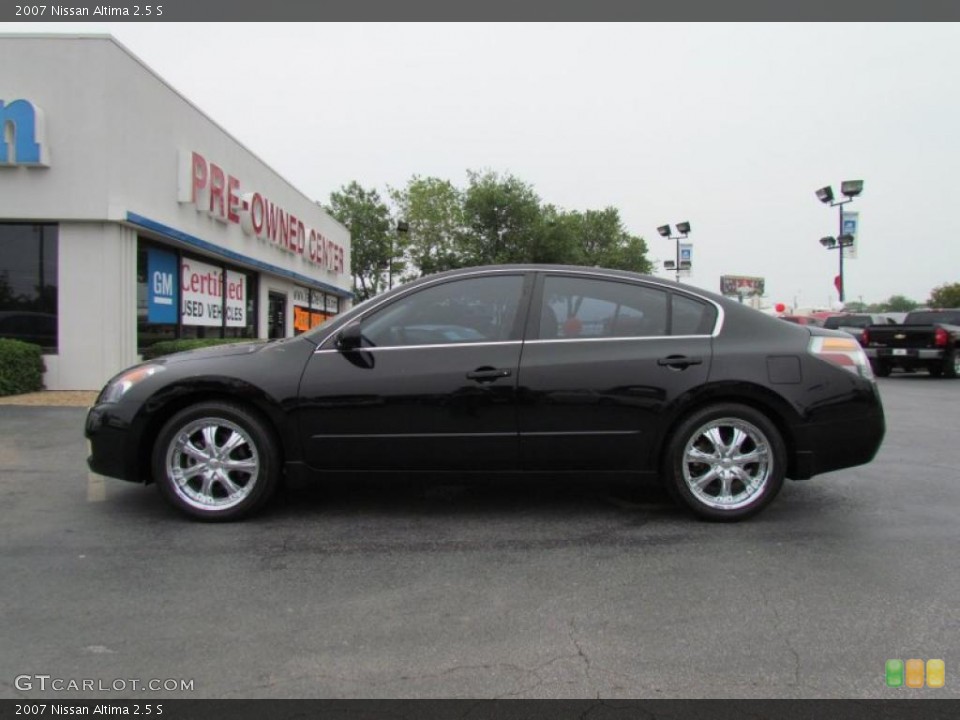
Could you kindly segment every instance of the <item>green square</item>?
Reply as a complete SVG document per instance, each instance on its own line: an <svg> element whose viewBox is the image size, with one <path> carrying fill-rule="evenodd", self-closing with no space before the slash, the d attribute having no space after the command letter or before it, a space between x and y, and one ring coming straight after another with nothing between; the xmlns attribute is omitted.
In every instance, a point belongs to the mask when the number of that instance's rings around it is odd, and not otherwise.
<svg viewBox="0 0 960 720"><path fill-rule="evenodd" d="M887 687L901 687L904 683L904 661L896 659L886 660L885 671Z"/></svg>

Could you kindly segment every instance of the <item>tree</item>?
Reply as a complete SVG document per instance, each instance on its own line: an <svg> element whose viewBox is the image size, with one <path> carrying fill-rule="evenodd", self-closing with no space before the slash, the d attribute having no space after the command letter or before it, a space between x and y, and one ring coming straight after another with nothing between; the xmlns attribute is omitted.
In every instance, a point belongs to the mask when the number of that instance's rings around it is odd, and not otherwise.
<svg viewBox="0 0 960 720"><path fill-rule="evenodd" d="M932 290L928 303L931 307L940 308L960 308L960 283L953 283L949 284L945 283Z"/></svg>
<svg viewBox="0 0 960 720"><path fill-rule="evenodd" d="M433 177L423 178L414 175L403 190L391 190L391 197L397 206L398 214L409 224L407 253L414 276L420 276L464 266L464 225L462 193L448 181Z"/></svg>
<svg viewBox="0 0 960 720"><path fill-rule="evenodd" d="M909 312L918 307L918 303L902 295L893 295L882 305L885 307L884 312Z"/></svg>
<svg viewBox="0 0 960 720"><path fill-rule="evenodd" d="M326 208L331 215L347 227L351 235L351 270L354 280L354 290L359 300L364 300L385 290L389 271L396 275L403 271L402 248L398 247L399 240L394 232L389 209L375 189L365 189L354 181L330 195L330 205Z"/></svg>
<svg viewBox="0 0 960 720"><path fill-rule="evenodd" d="M537 243L537 234L542 228L542 214L539 199L532 187L511 175L501 176L493 172L480 173L468 170L468 186L464 196L464 216L466 233L464 239L465 260L476 265L531 262Z"/></svg>
<svg viewBox="0 0 960 720"><path fill-rule="evenodd" d="M618 209L611 207L601 210L588 210L582 213L576 211L569 214L570 221L575 229L577 254L573 261L577 264L628 270L645 273L652 271L652 265L646 257L647 247L643 239L629 234L624 227Z"/></svg>

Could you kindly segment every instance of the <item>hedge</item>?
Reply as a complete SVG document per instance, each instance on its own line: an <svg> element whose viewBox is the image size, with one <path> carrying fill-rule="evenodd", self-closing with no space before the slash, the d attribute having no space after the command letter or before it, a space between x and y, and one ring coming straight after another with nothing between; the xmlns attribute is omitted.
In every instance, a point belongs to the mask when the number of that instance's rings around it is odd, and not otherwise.
<svg viewBox="0 0 960 720"><path fill-rule="evenodd" d="M42 375L45 369L42 359L42 348L38 345L23 342L16 340L0 338L0 396L13 395L43 390Z"/></svg>
<svg viewBox="0 0 960 720"><path fill-rule="evenodd" d="M253 342L257 339L245 338L209 338L207 339L186 339L162 341L153 344L143 350L142 355L144 360L153 359L160 356L224 344Z"/></svg>

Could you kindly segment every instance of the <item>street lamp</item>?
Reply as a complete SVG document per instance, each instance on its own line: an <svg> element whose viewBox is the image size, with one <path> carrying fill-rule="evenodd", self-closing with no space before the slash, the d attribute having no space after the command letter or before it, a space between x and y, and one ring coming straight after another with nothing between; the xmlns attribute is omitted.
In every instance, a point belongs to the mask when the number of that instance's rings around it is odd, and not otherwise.
<svg viewBox="0 0 960 720"><path fill-rule="evenodd" d="M390 236L390 246L388 268L388 290L392 288L393 264L395 251L394 246L394 237L392 233ZM396 228L396 233L398 237L401 233L407 235L409 232L409 225L407 221L401 219L397 221Z"/></svg>
<svg viewBox="0 0 960 720"><path fill-rule="evenodd" d="M679 234L674 237L671 233L671 225L658 226L657 230L660 235L665 238L676 241L676 258L675 263L671 261L664 261L664 267L668 270L675 269L676 275L676 281L680 283L680 276L681 270L689 270L692 263L688 260L681 261L680 252L680 240L686 239L691 230L691 226L689 222L676 223L676 229Z"/></svg>
<svg viewBox="0 0 960 720"><path fill-rule="evenodd" d="M854 242L854 235L844 234L843 205L851 202L863 192L863 180L848 180L841 183L840 193L847 199L835 201L832 186L827 186L816 190L816 197L824 204L839 207L839 232L837 237L824 237L820 239L820 244L827 250L837 249L839 257L838 293L840 302L844 303L844 248L852 246Z"/></svg>

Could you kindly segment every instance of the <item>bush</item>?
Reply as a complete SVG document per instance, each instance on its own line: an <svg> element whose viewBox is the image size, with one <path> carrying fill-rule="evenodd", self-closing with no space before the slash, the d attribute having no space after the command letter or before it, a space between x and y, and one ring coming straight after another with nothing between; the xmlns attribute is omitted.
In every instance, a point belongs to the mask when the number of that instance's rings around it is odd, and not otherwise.
<svg viewBox="0 0 960 720"><path fill-rule="evenodd" d="M207 339L190 339L170 340L158 342L144 349L142 355L144 360L150 360L165 355L219 345L226 344L249 342L255 342L256 338L211 338Z"/></svg>
<svg viewBox="0 0 960 720"><path fill-rule="evenodd" d="M0 396L5 396L37 391L43 389L42 376L44 369L42 358L42 350L40 346L16 340L0 338Z"/></svg>

